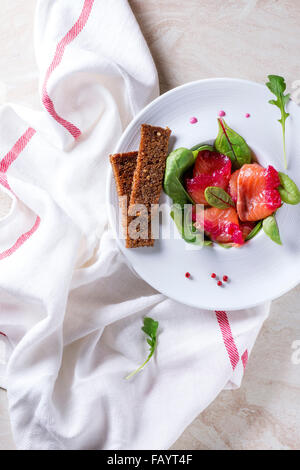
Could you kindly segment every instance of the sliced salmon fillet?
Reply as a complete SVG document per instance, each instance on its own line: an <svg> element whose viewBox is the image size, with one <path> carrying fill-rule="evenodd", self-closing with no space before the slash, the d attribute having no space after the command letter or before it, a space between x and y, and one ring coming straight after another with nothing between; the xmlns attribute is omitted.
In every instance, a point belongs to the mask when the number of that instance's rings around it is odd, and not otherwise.
<svg viewBox="0 0 300 470"><path fill-rule="evenodd" d="M237 182L240 170L241 169L238 169L231 175L228 187L228 191L231 197L235 204L237 203L237 194L238 196L237 189Z"/></svg>
<svg viewBox="0 0 300 470"><path fill-rule="evenodd" d="M271 215L277 209L281 206L281 198L277 189L280 184L280 182L277 171L271 166L266 169L262 167L259 164L255 163L253 164L246 164L240 169L237 181L237 209L238 215L241 221L257 221L265 218Z"/></svg>
<svg viewBox="0 0 300 470"><path fill-rule="evenodd" d="M224 209L225 210L212 207L204 210L201 215L196 219L195 226L200 230L204 230L206 234L214 241L221 243L231 243L234 245L242 245L244 242L243 234L239 224L238 216L236 211L234 208Z"/></svg>
<svg viewBox="0 0 300 470"><path fill-rule="evenodd" d="M204 194L205 189L209 186L217 186L226 189L228 185L231 173L231 162L228 157L217 152L206 150L199 152L193 169L193 178L186 178L186 187L187 191L195 203L202 204L207 204Z"/></svg>

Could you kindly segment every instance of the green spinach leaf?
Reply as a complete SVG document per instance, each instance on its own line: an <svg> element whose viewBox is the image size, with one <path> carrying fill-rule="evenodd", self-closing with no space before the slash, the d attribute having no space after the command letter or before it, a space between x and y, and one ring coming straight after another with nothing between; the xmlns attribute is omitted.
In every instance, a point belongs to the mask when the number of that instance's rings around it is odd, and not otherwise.
<svg viewBox="0 0 300 470"><path fill-rule="evenodd" d="M232 248L232 244L228 243L222 243L218 242L217 245L225 249L228 249Z"/></svg>
<svg viewBox="0 0 300 470"><path fill-rule="evenodd" d="M228 193L223 189L219 187L218 187L211 186L206 188L204 193L206 201L208 202L208 204L214 207L221 209L227 209L231 207L235 207L234 203L232 199Z"/></svg>
<svg viewBox="0 0 300 470"><path fill-rule="evenodd" d="M251 151L245 140L237 133L227 125L223 119L219 118L218 121L219 127L219 131L214 146L218 152L227 155L230 159L234 169L238 169L244 164L251 163L252 156Z"/></svg>
<svg viewBox="0 0 300 470"><path fill-rule="evenodd" d="M269 75L268 77L269 81L266 85L272 93L276 96L277 100L270 100L269 103L276 106L280 109L281 115L281 119L278 120L282 126L283 138L284 162L285 169L287 167L286 147L285 138L285 122L289 115L285 110L285 106L286 106L290 99L290 94L283 95L286 89L286 84L284 78L280 76L274 75Z"/></svg>
<svg viewBox="0 0 300 470"><path fill-rule="evenodd" d="M196 245L201 246L206 244L204 240L204 234L200 232L195 228L193 224L191 215L192 215L192 205L186 205L183 207L179 204L173 204L171 214L170 214L173 219L178 230L182 238L188 243Z"/></svg>
<svg viewBox="0 0 300 470"><path fill-rule="evenodd" d="M139 367L134 371L127 376L126 379L128 380L144 368L145 365L149 362L155 351L157 344L157 332L159 324L159 322L154 320L153 319L149 317L145 317L144 320L144 326L141 328L144 333L148 336L147 341L150 347L150 351L148 356L145 362Z"/></svg>
<svg viewBox="0 0 300 470"><path fill-rule="evenodd" d="M183 205L186 203L193 202L182 184L181 179L184 174L194 163L195 159L192 151L188 149L184 148L179 148L170 153L167 159L166 163L166 167L164 181L164 190L167 195L173 200L173 203Z"/></svg>
<svg viewBox="0 0 300 470"><path fill-rule="evenodd" d="M195 160L197 157L199 152L204 150L215 151L214 147L210 145L206 144L205 145L198 146L200 145L195 146L191 149L193 153Z"/></svg>
<svg viewBox="0 0 300 470"><path fill-rule="evenodd" d="M288 204L290 204L295 205L300 203L300 192L297 186L293 180L287 175L281 172L278 172L281 184L278 190L280 194L282 201Z"/></svg>
<svg viewBox="0 0 300 470"><path fill-rule="evenodd" d="M282 244L277 223L274 215L272 215L263 220L263 229L266 234L271 240L280 245L282 245Z"/></svg>

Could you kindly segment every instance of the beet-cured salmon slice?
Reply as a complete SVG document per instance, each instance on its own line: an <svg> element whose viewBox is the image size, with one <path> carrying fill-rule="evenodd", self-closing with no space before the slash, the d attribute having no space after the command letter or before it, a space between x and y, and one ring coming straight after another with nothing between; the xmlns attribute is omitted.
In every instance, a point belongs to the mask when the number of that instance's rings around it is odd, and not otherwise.
<svg viewBox="0 0 300 470"><path fill-rule="evenodd" d="M217 152L212 151L208 150L203 150L199 152L194 165L193 172L194 177L204 174L213 176L218 175L222 175L227 178L231 173L231 163L230 158L226 156Z"/></svg>
<svg viewBox="0 0 300 470"><path fill-rule="evenodd" d="M198 229L202 230L214 241L221 243L230 243L234 245L242 245L244 242L243 234L239 224L237 213L234 208L224 209L212 208L204 209L201 215L196 221L195 225Z"/></svg>
<svg viewBox="0 0 300 470"><path fill-rule="evenodd" d="M204 193L206 188L210 186L216 186L221 188L226 189L228 185L228 180L219 175L215 176L207 175L203 174L195 177L191 179L186 179L186 188L188 193L191 197L194 202L198 204L207 204Z"/></svg>
<svg viewBox="0 0 300 470"><path fill-rule="evenodd" d="M228 157L217 152L207 150L199 151L193 170L193 178L186 178L186 187L187 191L195 203L202 204L207 204L204 194L205 189L209 186L217 186L225 189L227 188L231 173L231 162Z"/></svg>
<svg viewBox="0 0 300 470"><path fill-rule="evenodd" d="M238 215L241 221L257 221L265 218L271 215L277 209L281 206L281 198L277 189L280 184L279 176L276 170L271 165L266 169L255 163L253 164L245 164L240 170L237 180L237 209Z"/></svg>

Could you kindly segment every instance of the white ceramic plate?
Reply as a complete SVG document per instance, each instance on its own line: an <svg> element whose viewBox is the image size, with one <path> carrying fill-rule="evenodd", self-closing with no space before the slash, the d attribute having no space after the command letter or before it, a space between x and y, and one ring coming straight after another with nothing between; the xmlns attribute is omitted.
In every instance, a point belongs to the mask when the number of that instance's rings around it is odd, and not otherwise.
<svg viewBox="0 0 300 470"><path fill-rule="evenodd" d="M118 243L134 269L143 279L159 291L178 301L195 307L218 310L235 310L250 307L282 295L300 282L300 206L283 205L276 214L283 246L276 245L262 231L252 240L241 248L225 249L217 246L204 248L197 251L187 249L188 245L182 239L158 239L153 248L126 249L122 239L118 239ZM125 152L138 149L140 137L140 124L145 123L164 127L168 126L172 131L170 150L180 147L190 148L197 144L214 140L217 134L217 117L219 109L226 111L225 119L229 126L242 135L258 157L260 163L264 166L270 164L280 171L284 171L283 166L282 136L278 109L268 103L272 97L266 86L248 81L224 78L197 81L179 87L161 96L149 105L133 120L124 133L115 150L117 152ZM287 121L286 139L289 164L288 173L300 187L300 108L292 102L287 106L291 116ZM108 176L107 197L110 222L115 235L118 231L118 224L114 212L118 212L118 200L111 169ZM220 288L210 276L213 271L220 276L229 275L230 283ZM199 119L197 124L191 125L188 119L194 115ZM169 202L168 198L162 193L161 202ZM185 279L186 271L191 273L192 279ZM249 119L244 118L246 113L252 114Z"/></svg>

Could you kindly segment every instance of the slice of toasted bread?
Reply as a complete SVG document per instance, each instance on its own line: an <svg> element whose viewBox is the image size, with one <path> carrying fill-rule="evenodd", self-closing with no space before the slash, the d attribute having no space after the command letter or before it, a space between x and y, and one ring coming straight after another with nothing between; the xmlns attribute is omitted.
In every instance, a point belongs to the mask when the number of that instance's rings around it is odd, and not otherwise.
<svg viewBox="0 0 300 470"><path fill-rule="evenodd" d="M151 206L159 202L167 157L168 153L168 147L171 130L167 128L155 127L145 124L141 125L141 138L136 167L134 173L130 199L130 206L129 211L131 211L134 205L143 204L147 210L147 214L146 227L140 229L141 237L135 240L130 237L127 240L127 247L154 246L154 241L151 231ZM132 215L132 212L128 212Z"/></svg>
<svg viewBox="0 0 300 470"><path fill-rule="evenodd" d="M135 171L138 154L138 152L130 152L126 153L110 155L110 160L112 167L116 184L117 191L119 198L120 206L121 210L124 233L126 240L126 247L128 244L128 225L130 221L127 214L131 191L133 179L134 171Z"/></svg>

